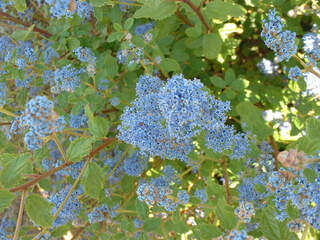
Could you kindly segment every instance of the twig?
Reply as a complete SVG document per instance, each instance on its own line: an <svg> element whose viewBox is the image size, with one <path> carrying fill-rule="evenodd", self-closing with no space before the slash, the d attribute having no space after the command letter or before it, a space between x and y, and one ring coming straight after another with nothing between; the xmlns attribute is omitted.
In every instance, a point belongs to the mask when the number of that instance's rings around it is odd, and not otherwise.
<svg viewBox="0 0 320 240"><path fill-rule="evenodd" d="M227 201L228 204L231 205L231 195L229 185L229 178L227 172L227 160L225 154L222 158L223 172L225 184L224 184L226 189Z"/></svg>
<svg viewBox="0 0 320 240"><path fill-rule="evenodd" d="M54 174L55 173L75 163L73 162L68 162L58 167L54 168L49 171L45 173L44 173L38 177L33 180L30 181L17 187L13 188L10 189L10 192L16 192L20 190L25 190L35 184L39 182L43 179Z"/></svg>
<svg viewBox="0 0 320 240"><path fill-rule="evenodd" d="M93 12L91 12L90 15L90 22L92 27L92 31L96 37L97 36L101 34L99 32L96 28L96 24Z"/></svg>
<svg viewBox="0 0 320 240"><path fill-rule="evenodd" d="M2 11L0 11L0 16L1 16L15 23L20 24L26 27L29 27L33 24L27 23L6 13ZM34 27L33 30L35 32L37 32L46 37L49 38L53 35L52 34L44 30L37 27Z"/></svg>
<svg viewBox="0 0 320 240"><path fill-rule="evenodd" d="M11 122L2 122L1 124L0 122L0 126L9 125L11 125Z"/></svg>
<svg viewBox="0 0 320 240"><path fill-rule="evenodd" d="M43 179L51 175L52 175L60 170L61 170L73 164L75 164L75 162L67 162L60 166L49 171L30 181L17 187L10 189L10 192L16 192L20 190L24 190L37 183ZM104 143L90 153L88 157L91 158L96 154L102 150L104 148L109 145L117 139L113 137L112 138L108 138Z"/></svg>
<svg viewBox="0 0 320 240"><path fill-rule="evenodd" d="M13 240L17 240L19 236L19 232L21 225L23 213L24 203L24 201L26 190L22 191L22 192L20 204L19 213L18 212L18 217L17 221L14 235Z"/></svg>
<svg viewBox="0 0 320 240"><path fill-rule="evenodd" d="M91 162L92 158L93 157L89 157L85 164L81 170L81 171L77 178L73 184L67 195L61 204L58 209L53 216L53 223L58 216L62 210L69 199L72 193L75 189L80 180L86 169L89 163ZM37 239L38 237L42 237L42 235L48 230L44 229L37 235L37 236L32 239Z"/></svg>
<svg viewBox="0 0 320 240"><path fill-rule="evenodd" d="M194 27L194 24L190 22L191 21L187 18L181 13L179 9L176 11L176 15L186 24L192 27Z"/></svg>
<svg viewBox="0 0 320 240"><path fill-rule="evenodd" d="M81 227L76 231L71 240L76 240L81 234L85 229L86 227L90 225L90 223L86 223L84 227Z"/></svg>
<svg viewBox="0 0 320 240"><path fill-rule="evenodd" d="M62 155L65 162L68 162L66 155L60 142L56 134L55 133L51 136L53 136L53 139L57 146L59 150Z"/></svg>
<svg viewBox="0 0 320 240"><path fill-rule="evenodd" d="M293 55L293 56L304 68L307 72L310 72L316 76L320 79L320 73L315 71L313 68L313 66L308 66L301 58L296 55Z"/></svg>
<svg viewBox="0 0 320 240"><path fill-rule="evenodd" d="M305 240L308 234L310 225L308 224L310 223L306 223L306 226L305 226L301 240Z"/></svg>
<svg viewBox="0 0 320 240"><path fill-rule="evenodd" d="M208 32L213 32L213 29L211 25L209 25L209 24L202 13L198 7L194 5L194 3L190 0L176 0L179 1L186 3L191 8L192 8L193 11L197 14L199 18L202 22L206 28Z"/></svg>
<svg viewBox="0 0 320 240"><path fill-rule="evenodd" d="M7 110L2 107L0 107L0 112L12 117L17 117L17 115Z"/></svg>

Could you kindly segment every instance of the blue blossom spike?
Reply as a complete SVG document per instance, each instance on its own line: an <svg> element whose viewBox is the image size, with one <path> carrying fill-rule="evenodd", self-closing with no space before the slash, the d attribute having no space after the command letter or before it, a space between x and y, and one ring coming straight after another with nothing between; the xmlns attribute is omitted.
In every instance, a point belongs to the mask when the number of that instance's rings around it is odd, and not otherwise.
<svg viewBox="0 0 320 240"><path fill-rule="evenodd" d="M206 203L208 201L208 197L207 193L206 188L202 188L204 189L197 189L195 192L195 196L200 199L200 200L202 203Z"/></svg>
<svg viewBox="0 0 320 240"><path fill-rule="evenodd" d="M288 75L289 79L296 81L302 76L302 72L300 68L296 66L291 68L290 67Z"/></svg>
<svg viewBox="0 0 320 240"><path fill-rule="evenodd" d="M96 58L93 53L89 48L77 47L79 48L74 49L73 51L79 60L79 61L83 62L90 63L94 64L96 62Z"/></svg>
<svg viewBox="0 0 320 240"><path fill-rule="evenodd" d="M130 156L130 157L125 159L124 164L124 169L127 174L131 176L140 176L145 169L146 169L148 160L149 160L149 157L142 155L137 151Z"/></svg>
<svg viewBox="0 0 320 240"><path fill-rule="evenodd" d="M82 205L77 198L77 197L83 193L83 190L80 188L73 191L70 197L62 210L59 214L54 223L53 226L57 227L63 225L67 223L71 220L71 221L76 219L80 213L81 207ZM69 185L54 194L50 196L48 200L53 203L54 203L55 206L52 210L52 214L55 214L58 209L62 203L65 199L68 193L71 188L71 185Z"/></svg>
<svg viewBox="0 0 320 240"><path fill-rule="evenodd" d="M74 92L76 88L80 85L81 81L80 80L80 74L84 72L86 70L82 69L78 70L74 68L73 68L70 63L69 65L65 66L60 69L56 69L54 73L54 84L51 88L51 91L56 94L58 94L64 91L70 92Z"/></svg>
<svg viewBox="0 0 320 240"><path fill-rule="evenodd" d="M297 51L297 47L295 41L296 33L287 30L283 32L284 24L280 17L276 15L275 9L269 12L268 21L266 20L263 21L263 30L261 33L261 35L264 39L266 46L273 50L278 58L280 62L284 60L288 61Z"/></svg>

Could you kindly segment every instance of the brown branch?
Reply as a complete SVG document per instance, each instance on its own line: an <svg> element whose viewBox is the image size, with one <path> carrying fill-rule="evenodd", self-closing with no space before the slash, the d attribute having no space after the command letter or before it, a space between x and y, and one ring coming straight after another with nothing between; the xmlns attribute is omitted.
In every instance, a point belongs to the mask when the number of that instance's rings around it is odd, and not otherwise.
<svg viewBox="0 0 320 240"><path fill-rule="evenodd" d="M19 236L19 232L21 225L22 217L23 215L24 201L26 191L25 190L23 191L22 192L20 204L19 213L18 212L18 217L16 225L16 227L13 240L17 240Z"/></svg>
<svg viewBox="0 0 320 240"><path fill-rule="evenodd" d="M71 240L76 240L82 233L85 229L85 228L91 224L87 223L86 222L85 226L79 228L73 235L73 236Z"/></svg>
<svg viewBox="0 0 320 240"><path fill-rule="evenodd" d="M227 201L228 204L231 205L231 195L229 185L229 178L227 172L227 160L225 154L222 159L223 170L224 180L224 184L226 189Z"/></svg>
<svg viewBox="0 0 320 240"><path fill-rule="evenodd" d="M269 139L270 145L271 145L273 149L273 153L275 160L275 170L277 171L279 168L279 162L277 157L279 153L279 150L277 145L272 135L271 137L270 135Z"/></svg>
<svg viewBox="0 0 320 240"><path fill-rule="evenodd" d="M99 32L96 28L96 24L95 20L94 15L91 11L90 16L90 22L92 27L92 31L96 37L97 36L101 34Z"/></svg>
<svg viewBox="0 0 320 240"><path fill-rule="evenodd" d="M194 24L190 22L191 21L187 18L181 13L179 9L176 11L176 15L186 24L192 27L194 27Z"/></svg>
<svg viewBox="0 0 320 240"><path fill-rule="evenodd" d="M20 24L26 27L29 27L33 25L29 23L27 23L6 13L2 11L0 11L0 16L1 16L15 23ZM48 38L52 36L52 34L44 30L37 27L34 27L33 30L35 32L37 32Z"/></svg>
<svg viewBox="0 0 320 240"><path fill-rule="evenodd" d="M54 168L47 172L42 174L38 177L26 183L14 188L10 189L10 192L16 192L21 190L25 190L31 186L37 183L43 179L54 174L55 173L73 164L75 164L75 162L68 162L56 168ZM91 152L88 156L90 158L91 158L100 151L107 146L116 140L115 136L111 138L108 138L104 143L97 148L92 151Z"/></svg>
<svg viewBox="0 0 320 240"><path fill-rule="evenodd" d="M207 21L202 13L199 8L195 5L194 4L191 0L179 0L177 1L181 1L185 3L197 14L199 18L205 26L208 32L213 32L213 28L212 27Z"/></svg>
<svg viewBox="0 0 320 240"><path fill-rule="evenodd" d="M11 122L1 122L0 125L1 126L7 125L11 125Z"/></svg>

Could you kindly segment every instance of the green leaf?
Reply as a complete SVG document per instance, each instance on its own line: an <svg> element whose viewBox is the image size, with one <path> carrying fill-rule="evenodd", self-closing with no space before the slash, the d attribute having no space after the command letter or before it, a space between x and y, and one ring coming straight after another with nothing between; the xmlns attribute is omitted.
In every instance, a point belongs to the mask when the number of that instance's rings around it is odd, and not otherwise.
<svg viewBox="0 0 320 240"><path fill-rule="evenodd" d="M15 194L10 192L11 191L5 190L0 190L0 214L2 213L4 209L9 207L11 203L16 196Z"/></svg>
<svg viewBox="0 0 320 240"><path fill-rule="evenodd" d="M32 171L31 154L29 153L24 153L26 154L22 154L13 160L12 160L4 166L4 167L0 172L0 182L7 188L13 187L15 185L21 180L22 176L22 174L30 173Z"/></svg>
<svg viewBox="0 0 320 240"><path fill-rule="evenodd" d="M252 104L248 102L243 102L239 104L236 107L237 112L239 113L241 118L241 122L246 124L246 130L250 131L254 134L256 134L258 138L262 140L266 138L272 134L272 129L267 126L262 116L263 110L258 108Z"/></svg>
<svg viewBox="0 0 320 240"><path fill-rule="evenodd" d="M80 41L76 38L70 38L68 39L67 40L68 48L71 50L73 50L79 47L80 47Z"/></svg>
<svg viewBox="0 0 320 240"><path fill-rule="evenodd" d="M229 84L230 84L234 81L236 80L236 75L233 69L232 68L228 68L228 69L225 73L225 81Z"/></svg>
<svg viewBox="0 0 320 240"><path fill-rule="evenodd" d="M222 234L221 230L217 227L211 224L209 224L203 223L199 225L199 227L201 239L207 240L211 240L213 238L220 236Z"/></svg>
<svg viewBox="0 0 320 240"><path fill-rule="evenodd" d="M308 118L306 122L306 130L307 136L311 139L316 140L320 140L320 120L315 118Z"/></svg>
<svg viewBox="0 0 320 240"><path fill-rule="evenodd" d="M136 202L136 209L138 213L139 216L143 219L147 219L149 215L149 210L148 205L144 202L140 201L137 197Z"/></svg>
<svg viewBox="0 0 320 240"><path fill-rule="evenodd" d="M51 226L53 222L52 209L53 206L44 198L38 194L31 194L26 200L26 211L31 220L36 224L41 226L47 228Z"/></svg>
<svg viewBox="0 0 320 240"><path fill-rule="evenodd" d="M210 2L207 6L205 10L205 14L208 18L212 19L216 19L222 21L226 21L230 17L238 17L244 15L246 12L244 8L240 5L230 2L225 2L221 0L215 0Z"/></svg>
<svg viewBox="0 0 320 240"><path fill-rule="evenodd" d="M33 29L35 25L34 24L32 25L27 29L29 30L18 30L14 32L13 32L11 36L16 40L21 40L23 41L28 40L33 38L35 36L32 33Z"/></svg>
<svg viewBox="0 0 320 240"><path fill-rule="evenodd" d="M175 2L165 1L161 1L161 3L159 4L155 4L151 2L149 3L144 4L141 8L136 11L133 17L136 18L150 18L154 20L161 20L166 18L174 14L177 8L177 6Z"/></svg>
<svg viewBox="0 0 320 240"><path fill-rule="evenodd" d="M115 30L119 32L123 31L122 26L118 23L114 23L113 26Z"/></svg>
<svg viewBox="0 0 320 240"><path fill-rule="evenodd" d="M103 5L107 2L104 0L90 0L90 3L95 7L100 7L105 6Z"/></svg>
<svg viewBox="0 0 320 240"><path fill-rule="evenodd" d="M217 76L214 76L210 78L211 83L215 86L219 88L225 88L227 84L226 83L222 78Z"/></svg>
<svg viewBox="0 0 320 240"><path fill-rule="evenodd" d="M15 7L17 11L22 12L24 12L27 8L26 1L24 0L14 0L14 7Z"/></svg>
<svg viewBox="0 0 320 240"><path fill-rule="evenodd" d="M221 50L222 45L222 41L219 35L215 33L209 33L211 34L204 35L203 38L202 46L203 48L203 53L206 58L210 59L214 59L217 57Z"/></svg>
<svg viewBox="0 0 320 240"><path fill-rule="evenodd" d="M270 207L266 208L264 208L261 213L258 216L260 224L259 228L263 234L267 239L277 240L290 239L297 239L295 238L290 236L293 235L289 232L286 221L282 222L281 222L275 219L274 213L276 210Z"/></svg>
<svg viewBox="0 0 320 240"><path fill-rule="evenodd" d="M122 32L115 32L111 33L108 37L107 42L121 41L120 40L126 35Z"/></svg>
<svg viewBox="0 0 320 240"><path fill-rule="evenodd" d="M185 34L186 32L187 36L194 38L200 37L202 33L202 29L200 25L197 25L193 27L188 27L190 28L186 29Z"/></svg>
<svg viewBox="0 0 320 240"><path fill-rule="evenodd" d="M298 151L302 151L306 153L307 154L313 155L317 153L320 148L320 141L315 141L307 136L300 137L297 141L292 144L291 144L286 148L288 149L297 147L298 149Z"/></svg>
<svg viewBox="0 0 320 240"><path fill-rule="evenodd" d="M163 69L167 72L171 72L172 71L177 72L181 71L181 69L179 63L175 60L171 58L166 58L162 60L161 64L160 64Z"/></svg>
<svg viewBox="0 0 320 240"><path fill-rule="evenodd" d="M70 161L74 162L78 162L80 161L91 152L93 139L89 138L79 138L73 141L72 141L67 150L66 155L67 159Z"/></svg>
<svg viewBox="0 0 320 240"><path fill-rule="evenodd" d="M235 90L229 89L227 89L227 90L223 92L226 96L227 98L227 99L231 100L235 98L236 94L234 91Z"/></svg>
<svg viewBox="0 0 320 240"><path fill-rule="evenodd" d="M310 168L305 168L303 171L303 173L306 178L309 182L315 182L315 180L318 176L318 173L314 170Z"/></svg>
<svg viewBox="0 0 320 240"><path fill-rule="evenodd" d="M83 183L85 191L89 196L95 198L95 199L99 199L99 196L101 191L103 187L103 183L104 175L103 169L96 163L90 163L87 168L84 174L83 179Z"/></svg>
<svg viewBox="0 0 320 240"><path fill-rule="evenodd" d="M118 67L117 60L115 58L108 54L106 57L105 62L105 66L108 76L112 78L116 76L118 73Z"/></svg>
<svg viewBox="0 0 320 240"><path fill-rule="evenodd" d="M124 29L128 31L129 30L130 30L134 22L134 19L133 18L129 18L125 21L124 25Z"/></svg>
<svg viewBox="0 0 320 240"><path fill-rule="evenodd" d="M225 229L231 229L235 227L237 223L238 220L236 214L235 216L234 211L232 207L227 204L225 199L224 198L220 198L218 201L216 213L221 222L222 227Z"/></svg>
<svg viewBox="0 0 320 240"><path fill-rule="evenodd" d="M157 231L157 232L161 231L161 224L162 220L158 218L149 218L151 219L147 219L144 223L143 227L144 231L149 232Z"/></svg>
<svg viewBox="0 0 320 240"><path fill-rule="evenodd" d="M135 177L126 175L122 177L121 182L121 187L124 192L129 192L133 189L134 185L134 178Z"/></svg>
<svg viewBox="0 0 320 240"><path fill-rule="evenodd" d="M110 126L110 124L108 120L104 118L100 117L91 117L93 118L89 118L88 123L89 130L92 135L98 137L104 137L108 134Z"/></svg>

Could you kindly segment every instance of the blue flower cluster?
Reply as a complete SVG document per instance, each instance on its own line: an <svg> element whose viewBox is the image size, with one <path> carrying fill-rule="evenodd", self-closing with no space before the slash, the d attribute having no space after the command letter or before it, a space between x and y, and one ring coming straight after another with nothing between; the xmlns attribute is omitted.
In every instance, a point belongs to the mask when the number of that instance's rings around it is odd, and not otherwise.
<svg viewBox="0 0 320 240"><path fill-rule="evenodd" d="M246 234L248 233L244 230L232 230L226 238L227 239L241 240L245 240L252 239Z"/></svg>
<svg viewBox="0 0 320 240"><path fill-rule="evenodd" d="M0 0L0 7L3 12L7 12L7 7L10 6L14 5L14 1L12 0L8 1L4 1Z"/></svg>
<svg viewBox="0 0 320 240"><path fill-rule="evenodd" d="M53 16L59 18L66 17L70 17L74 14L76 13L81 17L88 18L94 10L93 6L86 1L80 0L45 0L45 4L46 3L50 5L50 11L52 15Z"/></svg>
<svg viewBox="0 0 320 240"><path fill-rule="evenodd" d="M144 222L145 221L140 220L139 218L135 218L134 221L136 228L141 228L143 226Z"/></svg>
<svg viewBox="0 0 320 240"><path fill-rule="evenodd" d="M206 203L208 201L208 197L207 193L206 188L202 188L204 189L197 189L195 192L195 196L200 199L200 200L202 203Z"/></svg>
<svg viewBox="0 0 320 240"><path fill-rule="evenodd" d="M55 94L59 94L63 91L72 92L74 92L77 87L81 84L80 78L80 74L86 71L83 69L78 70L74 68L70 64L65 66L64 65L61 69L57 68L54 73L54 77L55 78L51 79L51 84L53 85L51 88L51 92Z"/></svg>
<svg viewBox="0 0 320 240"><path fill-rule="evenodd" d="M230 156L230 159L239 159L244 157L249 149L250 149L250 143L248 137L248 135L244 133L236 133L234 137L234 145L233 152Z"/></svg>
<svg viewBox="0 0 320 240"><path fill-rule="evenodd" d="M82 111L77 115L70 114L70 118L69 123L72 128L78 128L87 127L88 118L87 117L85 114L83 108Z"/></svg>
<svg viewBox="0 0 320 240"><path fill-rule="evenodd" d="M120 103L120 101L118 97L114 97L110 100L110 104L115 107L119 105Z"/></svg>
<svg viewBox="0 0 320 240"><path fill-rule="evenodd" d="M45 41L43 41L44 47L45 45L43 52L43 53L45 64L49 64L52 63L54 59L58 59L60 57L58 53L56 51L51 45L53 45L49 42Z"/></svg>
<svg viewBox="0 0 320 240"><path fill-rule="evenodd" d="M58 227L62 225L66 224L71 220L75 220L78 216L80 213L81 207L82 205L77 198L77 197L83 193L83 189L79 188L75 190L74 190L65 205L61 212L60 212L53 225L54 227ZM48 200L53 203L54 203L55 206L52 210L52 214L55 214L59 207L65 199L68 193L71 188L71 185L69 185L54 194L50 196Z"/></svg>
<svg viewBox="0 0 320 240"><path fill-rule="evenodd" d="M87 63L95 64L96 60L96 58L93 52L88 48L79 47L73 50L73 51L79 60L79 61Z"/></svg>
<svg viewBox="0 0 320 240"><path fill-rule="evenodd" d="M239 185L238 189L240 201L247 202L254 202L256 208L257 207L265 207L264 203L263 205L262 203L264 199L270 196L271 192L270 188L266 188L264 192L257 191L256 187L260 185L267 186L268 182L268 176L266 173L262 173L258 175L252 178L252 177L244 179L242 183Z"/></svg>
<svg viewBox="0 0 320 240"><path fill-rule="evenodd" d="M95 207L88 215L89 222L92 224L97 222L101 222L105 220L106 218L106 214L109 213L110 217L113 218L117 215L117 214L116 210L118 209L120 205L118 204L110 208L107 204L104 204L98 207Z"/></svg>
<svg viewBox="0 0 320 240"><path fill-rule="evenodd" d="M264 43L265 41L266 46L273 50L278 58L280 62L284 60L289 60L297 51L297 47L295 43L296 33L287 30L283 32L284 24L280 17L276 15L275 9L269 11L268 21L266 20L263 21L263 30L260 35L265 38Z"/></svg>
<svg viewBox="0 0 320 240"><path fill-rule="evenodd" d="M182 204L187 204L189 202L190 198L190 197L187 191L185 190L180 190L179 192L178 190L177 196L179 200L179 203Z"/></svg>
<svg viewBox="0 0 320 240"><path fill-rule="evenodd" d="M3 240L10 240L13 235L13 230L15 226L15 222L11 221L6 217L4 215L1 221L0 228L0 239Z"/></svg>
<svg viewBox="0 0 320 240"><path fill-rule="evenodd" d="M135 28L135 34L141 37L142 37L154 27L154 23L148 23L140 25Z"/></svg>
<svg viewBox="0 0 320 240"><path fill-rule="evenodd" d="M132 7L133 6L129 4L133 4L136 2L132 0L121 0L119 1L120 5L119 3L120 10L124 12L128 10L128 9ZM124 4L121 4L122 3Z"/></svg>
<svg viewBox="0 0 320 240"><path fill-rule="evenodd" d="M317 98L319 98L320 96L320 82L318 77L312 73L310 72L306 72L302 75L304 75L304 79L306 83L307 87L306 88L306 92L303 94L313 96ZM316 67L314 67L313 70L319 73L320 73L320 70Z"/></svg>
<svg viewBox="0 0 320 240"><path fill-rule="evenodd" d="M301 232L304 228L305 226L303 225L305 225L301 219L296 219L294 220L293 220L288 223L288 227L291 232L295 232L296 233Z"/></svg>
<svg viewBox="0 0 320 240"><path fill-rule="evenodd" d="M62 179L66 176L70 176L74 179L76 179L80 173L80 172L86 162L82 161L74 164L73 165L63 169L64 170L57 171L55 175L57 179L58 180ZM60 160L55 160L53 159L51 160L47 158L45 158L44 160L43 158L42 164L43 168L48 171L52 169L60 166L64 164L64 162Z"/></svg>
<svg viewBox="0 0 320 240"><path fill-rule="evenodd" d="M117 58L119 63L122 64L128 64L128 66L135 64L139 64L141 60L142 62L144 58L144 51L143 49L138 47L132 43L130 43L128 47L122 50L119 50L117 53Z"/></svg>
<svg viewBox="0 0 320 240"><path fill-rule="evenodd" d="M48 136L55 132L61 132L65 126L66 123L63 116L59 116L54 110L54 106L53 102L49 100L44 96L37 96L32 99L26 104L26 108L23 114L18 118L15 121L11 128L11 133L16 133L19 128L28 128L29 131L25 134L25 138L24 139L26 146L29 150L35 150L40 148L43 143L43 138Z"/></svg>
<svg viewBox="0 0 320 240"><path fill-rule="evenodd" d="M171 188L170 187L170 183L167 179L162 176L159 176L161 177L151 179L150 183L144 180L140 182L136 192L137 192L138 198L141 202L142 201L146 202L148 205L152 206L156 204L161 207L163 207L168 211L175 211L175 210L178 205L178 203L174 200L169 197L173 192Z"/></svg>
<svg viewBox="0 0 320 240"><path fill-rule="evenodd" d="M165 157L169 159L180 159L188 162L188 154L194 150L193 138L198 135L203 131L206 133L206 141L207 146L217 152L222 152L228 149L232 149L234 143L237 144L241 141L241 146L237 146L233 158L239 157L243 157L248 150L243 148L248 147L247 138L243 135L238 135L235 139L233 127L225 125L227 117L226 112L230 110L230 103L217 100L206 91L204 90L204 86L198 79L190 80L184 78L183 75L175 75L169 79L165 85L158 77L146 76L141 76L136 87L136 91L138 96L132 103L132 107L127 107L121 117L122 125L118 127L119 131L119 139L138 147L142 151L154 156Z"/></svg>
<svg viewBox="0 0 320 240"><path fill-rule="evenodd" d="M6 104L7 96L8 89L6 83L4 82L0 82L0 107Z"/></svg>
<svg viewBox="0 0 320 240"><path fill-rule="evenodd" d="M235 209L235 213L239 218L242 222L247 223L249 223L251 219L251 217L255 215L255 210L253 204L249 202L240 202L239 207Z"/></svg>
<svg viewBox="0 0 320 240"><path fill-rule="evenodd" d="M301 69L299 67L295 66L295 67L290 68L288 74L289 79L296 81L303 75Z"/></svg>
<svg viewBox="0 0 320 240"><path fill-rule="evenodd" d="M275 167L275 160L273 156L273 153L274 151L272 147L268 142L264 141L259 145L259 148L261 152L256 158L248 158L246 163L247 167L254 168L259 172L268 172L273 171L273 170Z"/></svg>
<svg viewBox="0 0 320 240"><path fill-rule="evenodd" d="M307 56L311 64L313 64L315 67L320 58L320 38L318 34L316 33L308 33L304 35L303 40L304 45L303 48L304 50L307 54Z"/></svg>
<svg viewBox="0 0 320 240"><path fill-rule="evenodd" d="M140 25L135 28L135 34L139 36L144 39L147 43L149 43L151 42L153 37L151 33L149 31L153 28L155 24L153 23L148 23Z"/></svg>
<svg viewBox="0 0 320 240"><path fill-rule="evenodd" d="M132 155L124 160L124 171L130 176L140 176L142 173L147 167L147 165L149 158L148 156L142 155L137 151L135 151Z"/></svg>
<svg viewBox="0 0 320 240"><path fill-rule="evenodd" d="M263 58L257 65L257 66L261 72L267 75L273 75L277 74L277 72L279 68L279 66L273 62L267 59Z"/></svg>

